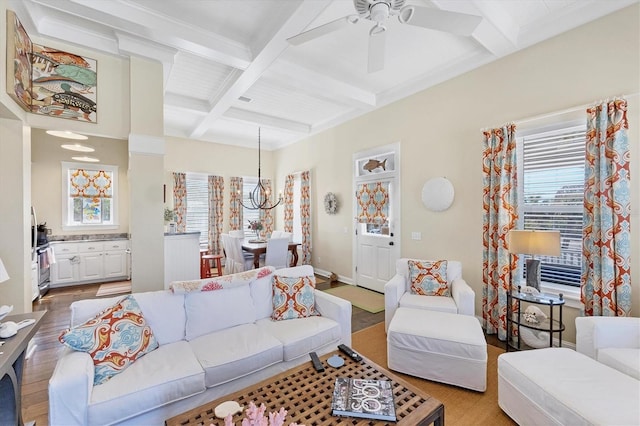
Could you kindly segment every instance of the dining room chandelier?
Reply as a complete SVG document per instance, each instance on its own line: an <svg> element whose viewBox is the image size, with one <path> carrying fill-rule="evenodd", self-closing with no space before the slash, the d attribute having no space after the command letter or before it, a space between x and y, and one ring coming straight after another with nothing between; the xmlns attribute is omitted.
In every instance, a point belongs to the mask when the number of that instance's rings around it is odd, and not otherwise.
<svg viewBox="0 0 640 426"><path fill-rule="evenodd" d="M279 194L278 201L274 204L271 203L270 190L264 187L261 177L261 129L259 126L258 131L258 181L256 186L249 194L249 201L250 205L245 205L242 201L243 196L240 196L240 204L245 208L251 210L269 210L274 208L280 204L283 198L281 193Z"/></svg>

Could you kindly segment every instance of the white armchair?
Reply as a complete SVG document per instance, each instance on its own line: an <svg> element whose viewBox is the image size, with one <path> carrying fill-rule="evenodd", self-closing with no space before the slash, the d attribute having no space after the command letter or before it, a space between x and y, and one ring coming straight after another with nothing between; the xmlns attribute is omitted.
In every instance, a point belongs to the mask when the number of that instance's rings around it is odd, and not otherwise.
<svg viewBox="0 0 640 426"><path fill-rule="evenodd" d="M402 258L396 261L396 274L384 286L385 306L385 330L387 330L397 308L402 306L412 308L454 313L466 315L475 316L475 293L462 277L462 267L460 261L447 260L447 280L450 286L452 297L415 295L410 292L411 286L409 275L408 258Z"/></svg>
<svg viewBox="0 0 640 426"><path fill-rule="evenodd" d="M634 317L577 317L575 321L576 329L576 350L594 359L599 362L640 380L640 318Z"/></svg>

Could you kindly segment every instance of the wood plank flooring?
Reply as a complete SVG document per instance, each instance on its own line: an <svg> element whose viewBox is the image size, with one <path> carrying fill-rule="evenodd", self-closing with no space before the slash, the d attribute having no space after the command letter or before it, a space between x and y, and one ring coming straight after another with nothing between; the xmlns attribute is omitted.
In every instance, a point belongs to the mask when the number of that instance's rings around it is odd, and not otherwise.
<svg viewBox="0 0 640 426"><path fill-rule="evenodd" d="M42 298L33 304L33 311L48 310L33 341L37 346L32 356L26 361L23 375L22 396L23 420L27 422L35 420L37 426L48 425L48 382L53 372L59 355L63 348L58 339L60 332L69 326L70 318L70 312L69 307L72 302L95 297L100 284L85 285L52 289ZM384 320L384 312L373 314L353 306L352 315L352 331L356 331L375 324ZM319 280L318 289L322 290L346 284L340 283L330 283L325 280Z"/></svg>

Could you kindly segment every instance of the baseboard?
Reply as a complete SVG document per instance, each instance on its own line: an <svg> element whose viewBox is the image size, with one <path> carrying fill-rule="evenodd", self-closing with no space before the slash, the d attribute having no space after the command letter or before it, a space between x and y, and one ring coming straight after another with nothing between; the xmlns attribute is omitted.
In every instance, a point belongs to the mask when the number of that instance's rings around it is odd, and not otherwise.
<svg viewBox="0 0 640 426"><path fill-rule="evenodd" d="M333 273L330 271L328 271L314 267L314 273L323 277L328 278ZM338 275L338 281L339 281L346 284L354 284L352 279L344 276Z"/></svg>

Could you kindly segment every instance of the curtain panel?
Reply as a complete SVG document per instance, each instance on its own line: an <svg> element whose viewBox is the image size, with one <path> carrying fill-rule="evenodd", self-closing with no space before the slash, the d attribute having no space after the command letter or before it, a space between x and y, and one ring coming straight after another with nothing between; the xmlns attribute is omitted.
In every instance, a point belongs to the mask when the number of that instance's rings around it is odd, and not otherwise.
<svg viewBox="0 0 640 426"><path fill-rule="evenodd" d="M284 232L293 232L293 223L294 213L293 209L294 195L293 188L294 190L294 175L287 175L285 179L284 196Z"/></svg>
<svg viewBox="0 0 640 426"><path fill-rule="evenodd" d="M220 176L208 176L208 199L209 203L208 214L208 248L210 253L215 254L222 254L221 238L223 222L224 179Z"/></svg>
<svg viewBox="0 0 640 426"><path fill-rule="evenodd" d="M186 173L173 172L173 176L174 184L173 188L174 204L174 209L176 214L177 232L185 232L186 228L187 199L186 180Z"/></svg>
<svg viewBox="0 0 640 426"><path fill-rule="evenodd" d="M262 210L262 208L259 212L260 222L262 223L263 227L262 233L265 235L270 235L273 230L273 219L272 210ZM274 196L270 179L262 179L261 182L265 190L265 197L269 200L267 205L271 206L274 202Z"/></svg>
<svg viewBox="0 0 640 426"><path fill-rule="evenodd" d="M311 264L312 239L311 238L311 220L310 197L310 171L305 171L301 173L301 191L300 204L302 240L302 264Z"/></svg>
<svg viewBox="0 0 640 426"><path fill-rule="evenodd" d="M358 185L356 195L357 207L357 219L359 223L374 223L381 224L387 221L389 214L389 182L375 182L373 183L367 183Z"/></svg>
<svg viewBox="0 0 640 426"><path fill-rule="evenodd" d="M243 177L230 177L230 215L229 230L242 230L242 219L243 219L241 202L243 187Z"/></svg>
<svg viewBox="0 0 640 426"><path fill-rule="evenodd" d="M517 181L515 124L510 124L497 129L485 130L483 134L483 162L482 166L483 180L483 285L482 304L483 326L489 334L497 334L500 340L507 339L506 324L507 291L509 291L512 273L516 269L517 257L510 255L507 246L507 236L510 230L515 229L517 218Z"/></svg>
<svg viewBox="0 0 640 426"><path fill-rule="evenodd" d="M585 170L585 187L583 225L583 245L581 287L581 298L586 316L629 316L631 312L630 243L630 181L629 166L630 156L628 136L627 103L625 99L616 99L587 109L587 124Z"/></svg>

